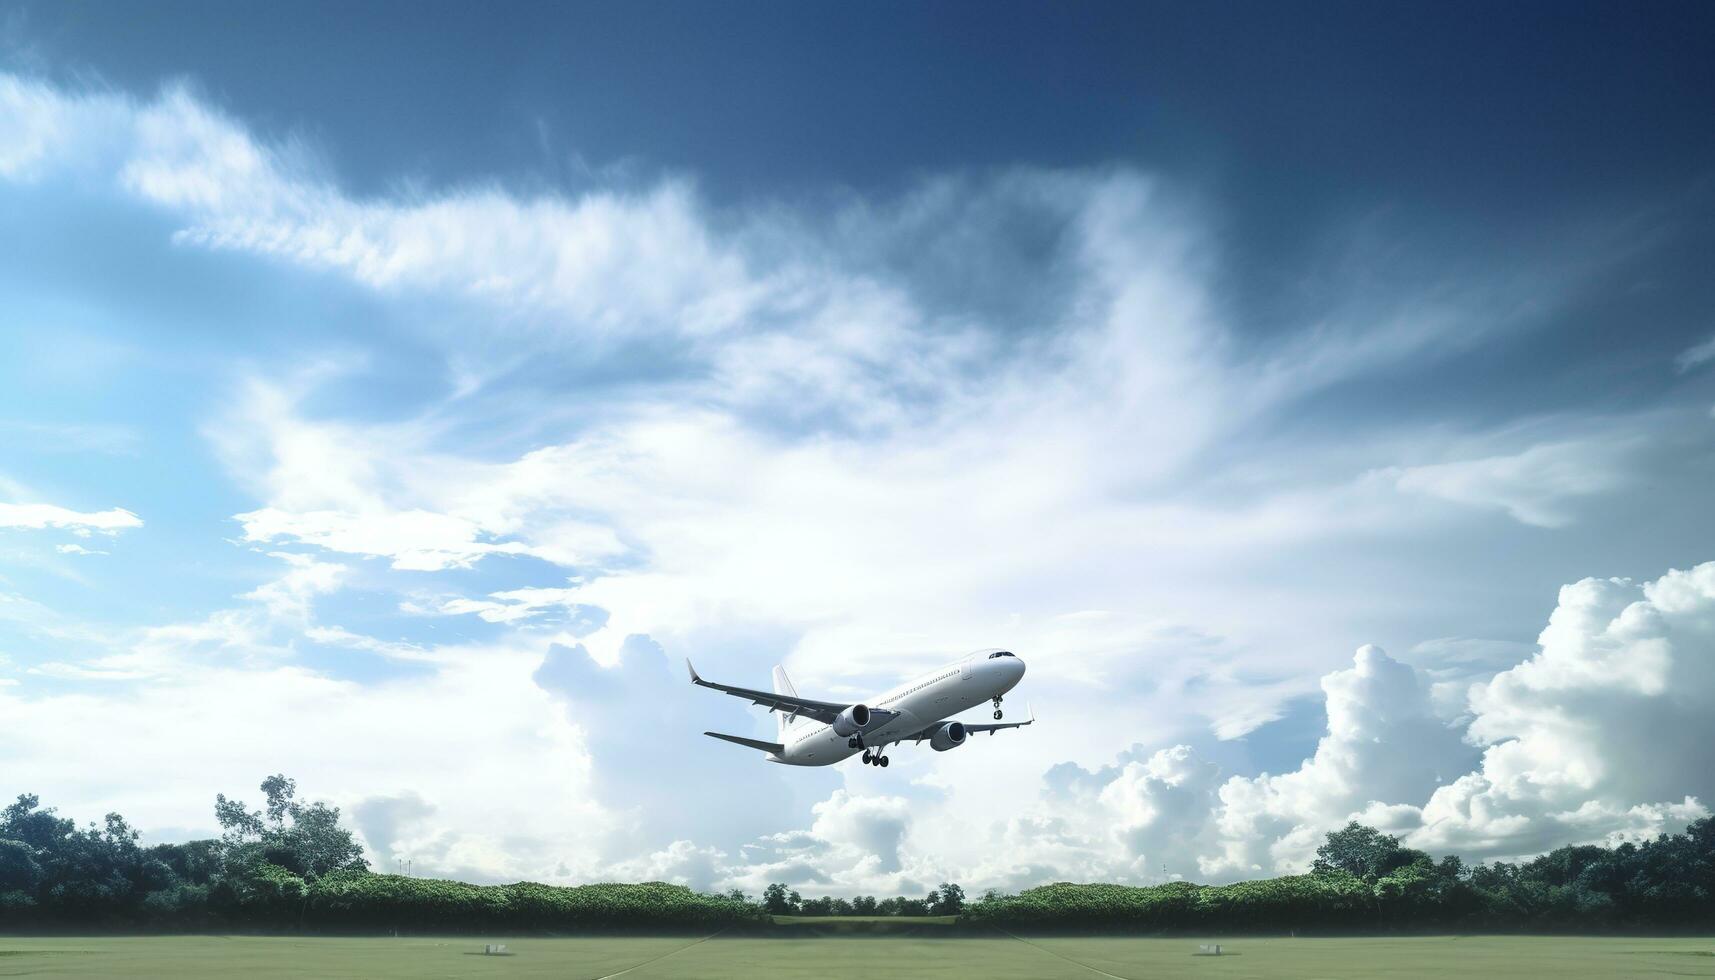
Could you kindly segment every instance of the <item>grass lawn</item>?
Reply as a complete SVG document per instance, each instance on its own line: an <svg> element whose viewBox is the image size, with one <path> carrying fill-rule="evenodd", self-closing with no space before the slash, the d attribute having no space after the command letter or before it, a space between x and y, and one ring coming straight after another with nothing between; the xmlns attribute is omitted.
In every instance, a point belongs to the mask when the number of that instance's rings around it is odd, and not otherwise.
<svg viewBox="0 0 1715 980"><path fill-rule="evenodd" d="M877 936L862 938L649 938L473 938L95 937L24 938L0 936L0 977L242 977L548 977L589 980L622 974L629 980L724 980L728 978L969 977L984 980L1051 980L1107 976L1135 980L1187 977L1253 978L1458 978L1463 979L1544 977L1567 980L1656 976L1715 977L1715 938L1461 937L1298 939L1220 939L1227 956L1193 957L1199 939L1071 938L936 938ZM485 941L505 941L515 955L495 958L480 955Z"/></svg>

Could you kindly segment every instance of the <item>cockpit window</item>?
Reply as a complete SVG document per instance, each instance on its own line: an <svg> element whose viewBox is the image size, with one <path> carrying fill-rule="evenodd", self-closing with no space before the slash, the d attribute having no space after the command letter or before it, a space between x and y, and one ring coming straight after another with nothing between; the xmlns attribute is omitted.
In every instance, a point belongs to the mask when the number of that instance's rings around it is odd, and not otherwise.
<svg viewBox="0 0 1715 980"><path fill-rule="evenodd" d="M1001 657L1016 657L1012 652L998 651L990 654L987 659L993 659Z"/></svg>

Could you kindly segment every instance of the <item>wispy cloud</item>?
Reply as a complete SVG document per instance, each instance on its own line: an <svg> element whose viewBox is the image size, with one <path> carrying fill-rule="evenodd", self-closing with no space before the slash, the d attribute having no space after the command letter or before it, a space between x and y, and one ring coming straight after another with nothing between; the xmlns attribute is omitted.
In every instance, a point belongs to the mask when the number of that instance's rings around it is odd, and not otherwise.
<svg viewBox="0 0 1715 980"><path fill-rule="evenodd" d="M85 532L96 531L112 534L119 531L143 526L143 521L135 514L119 507L97 512L79 512L57 505L37 504L0 503L0 528L18 528L35 529L54 528Z"/></svg>
<svg viewBox="0 0 1715 980"><path fill-rule="evenodd" d="M1676 366L1679 372L1684 373L1695 369L1715 359L1715 335L1683 351L1676 359Z"/></svg>
<svg viewBox="0 0 1715 980"><path fill-rule="evenodd" d="M1535 444L1515 453L1400 468L1391 474L1403 492L1423 494L1470 506L1502 510L1522 523L1545 528L1563 527L1572 521L1571 507L1580 498L1615 492L1624 487L1637 469L1631 464L1645 443L1637 436Z"/></svg>

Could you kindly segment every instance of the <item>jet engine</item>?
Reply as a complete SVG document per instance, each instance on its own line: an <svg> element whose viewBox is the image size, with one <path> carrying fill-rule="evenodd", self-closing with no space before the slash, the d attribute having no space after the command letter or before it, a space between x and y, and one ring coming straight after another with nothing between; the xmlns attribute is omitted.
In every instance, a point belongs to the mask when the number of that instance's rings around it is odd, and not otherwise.
<svg viewBox="0 0 1715 980"><path fill-rule="evenodd" d="M951 721L939 726L931 737L931 747L938 752L943 752L959 746L967 740L967 732L964 725L957 721Z"/></svg>
<svg viewBox="0 0 1715 980"><path fill-rule="evenodd" d="M867 706L860 703L851 705L839 713L835 718L832 725L835 732L842 737L850 737L861 733L870 725L871 713Z"/></svg>

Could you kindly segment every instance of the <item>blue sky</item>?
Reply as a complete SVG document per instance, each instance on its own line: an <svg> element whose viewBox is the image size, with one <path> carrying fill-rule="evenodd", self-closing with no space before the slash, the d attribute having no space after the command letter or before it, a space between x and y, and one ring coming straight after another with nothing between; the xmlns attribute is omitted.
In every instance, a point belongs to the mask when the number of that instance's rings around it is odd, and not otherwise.
<svg viewBox="0 0 1715 980"><path fill-rule="evenodd" d="M1715 525L1707 519L1715 361L1708 10L1696 5L1433 5L1019 6L903 5L323 6L11 4L0 24L0 714L0 792L36 792L80 817L120 808L158 839L211 832L211 800L284 770L352 814L375 860L481 880L655 878L755 890L771 879L838 893L1081 879L1234 878L1299 868L1325 829L1358 815L1428 848L1496 858L1658 830L1705 812L1715 740ZM785 662L801 690L857 698L973 648L1017 649L1043 725L944 755L900 750L890 770L781 771L697 733L772 731L766 718L686 688L678 660L740 683Z"/></svg>

